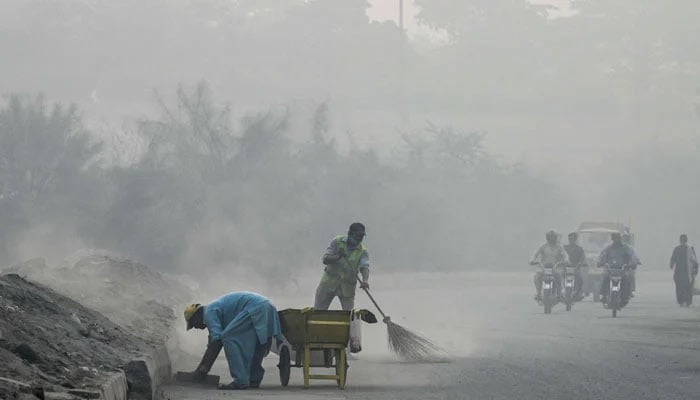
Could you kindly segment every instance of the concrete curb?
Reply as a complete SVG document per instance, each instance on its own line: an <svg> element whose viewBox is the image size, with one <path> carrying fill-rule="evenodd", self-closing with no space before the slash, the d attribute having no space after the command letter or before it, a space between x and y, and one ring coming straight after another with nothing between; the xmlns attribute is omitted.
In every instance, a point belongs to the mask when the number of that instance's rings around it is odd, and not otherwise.
<svg viewBox="0 0 700 400"><path fill-rule="evenodd" d="M42 388L37 388L39 392L48 398L74 398L89 399L112 400L128 400L128 384L123 370L110 375L105 382L100 386L99 391L95 390L69 389L64 392L58 392L46 391ZM6 378L0 377L0 389L3 389L18 393L32 394L36 391L33 387L26 383Z"/></svg>
<svg viewBox="0 0 700 400"><path fill-rule="evenodd" d="M158 391L159 387L170 380L172 376L170 359L167 349L164 345L159 345L147 354L133 360L126 364L124 370L129 387L129 399L136 400L154 400L159 398Z"/></svg>
<svg viewBox="0 0 700 400"><path fill-rule="evenodd" d="M97 391L87 390L68 390L64 392L45 392L50 396L75 396L75 398L110 400L156 400L160 398L158 390L161 385L167 382L172 376L169 354L165 346L158 346L147 354L128 363L123 371L116 372L110 375ZM11 379L0 377L0 387L13 392L32 394L33 389L29 384Z"/></svg>
<svg viewBox="0 0 700 400"><path fill-rule="evenodd" d="M103 385L102 384L99 391L101 400L127 400L129 396L128 384L126 376L122 370L111 375Z"/></svg>

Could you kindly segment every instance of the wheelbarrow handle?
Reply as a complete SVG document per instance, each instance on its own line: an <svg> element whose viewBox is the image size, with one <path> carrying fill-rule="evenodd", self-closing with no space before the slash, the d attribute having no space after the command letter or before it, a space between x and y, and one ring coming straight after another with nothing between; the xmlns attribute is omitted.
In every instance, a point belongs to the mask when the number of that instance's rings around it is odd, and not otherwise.
<svg viewBox="0 0 700 400"><path fill-rule="evenodd" d="M363 287L364 292L366 293L371 301L377 309L383 318L383 319L386 324L389 319L380 307L368 289ZM358 277L356 276L357 281L362 284L362 280Z"/></svg>

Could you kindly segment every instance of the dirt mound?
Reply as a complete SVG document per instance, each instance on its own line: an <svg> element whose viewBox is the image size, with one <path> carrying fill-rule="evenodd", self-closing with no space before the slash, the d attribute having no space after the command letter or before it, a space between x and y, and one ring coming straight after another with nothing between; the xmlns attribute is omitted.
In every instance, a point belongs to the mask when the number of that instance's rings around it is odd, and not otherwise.
<svg viewBox="0 0 700 400"><path fill-rule="evenodd" d="M130 260L103 253L82 253L58 268L49 268L43 259L34 259L12 267L7 271L16 273L33 281L41 283L94 309L153 344L164 344L176 318L174 308L189 302L192 296L190 289L175 280L144 265Z"/></svg>
<svg viewBox="0 0 700 400"><path fill-rule="evenodd" d="M29 282L15 274L0 275L0 376L25 382L46 388L51 391L59 391L66 388L96 388L112 373L136 356L147 350L148 346L142 339L131 334L99 313L84 306L48 288Z"/></svg>

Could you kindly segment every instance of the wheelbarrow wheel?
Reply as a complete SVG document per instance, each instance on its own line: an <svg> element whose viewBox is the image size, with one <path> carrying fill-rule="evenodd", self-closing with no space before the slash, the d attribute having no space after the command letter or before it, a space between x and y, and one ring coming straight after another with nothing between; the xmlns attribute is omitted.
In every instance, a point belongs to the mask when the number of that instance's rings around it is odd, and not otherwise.
<svg viewBox="0 0 700 400"><path fill-rule="evenodd" d="M288 346L283 346L280 351L279 356L279 361L278 365L280 377L281 384L284 388L289 384L291 365L290 352Z"/></svg>

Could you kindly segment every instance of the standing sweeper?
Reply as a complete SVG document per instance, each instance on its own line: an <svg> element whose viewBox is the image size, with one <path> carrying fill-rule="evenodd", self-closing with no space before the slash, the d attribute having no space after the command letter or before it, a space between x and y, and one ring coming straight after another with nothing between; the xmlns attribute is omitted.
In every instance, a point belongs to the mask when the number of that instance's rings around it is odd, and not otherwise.
<svg viewBox="0 0 700 400"><path fill-rule="evenodd" d="M387 325L388 343L389 349L404 359L418 361L435 359L436 355L444 353L441 348L428 339L409 330L393 322L389 316L384 313L370 292L369 283L369 256L366 248L362 243L366 235L365 226L358 221L350 225L347 235L337 236L330 244L322 258L322 262L325 266L323 275L316 292L314 308L320 310L327 310L335 297L339 298L343 310L353 310L355 302L355 292L358 285L364 291L383 317L383 322Z"/></svg>
<svg viewBox="0 0 700 400"><path fill-rule="evenodd" d="M314 309L327 310L334 298L338 297L343 310L352 310L354 307L358 273L361 274L360 287L364 289L369 289L369 258L367 250L362 243L365 236L365 227L362 223L356 222L350 225L347 235L341 235L334 238L322 258L324 266L324 273L316 291Z"/></svg>

